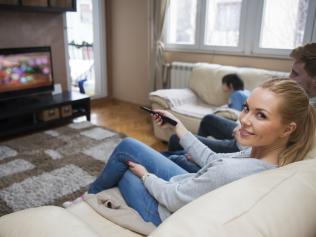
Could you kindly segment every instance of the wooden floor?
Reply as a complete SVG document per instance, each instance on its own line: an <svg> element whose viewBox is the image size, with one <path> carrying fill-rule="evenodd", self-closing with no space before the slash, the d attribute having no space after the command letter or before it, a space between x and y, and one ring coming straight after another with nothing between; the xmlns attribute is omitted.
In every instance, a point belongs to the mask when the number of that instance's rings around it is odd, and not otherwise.
<svg viewBox="0 0 316 237"><path fill-rule="evenodd" d="M116 131L121 132L129 136L137 139L157 150L160 151L166 150L167 146L153 135L153 131L151 119L149 115L145 112L139 109L139 105L137 105L130 103L116 100L102 99L92 101L91 112L91 122L98 125L110 128Z"/></svg>

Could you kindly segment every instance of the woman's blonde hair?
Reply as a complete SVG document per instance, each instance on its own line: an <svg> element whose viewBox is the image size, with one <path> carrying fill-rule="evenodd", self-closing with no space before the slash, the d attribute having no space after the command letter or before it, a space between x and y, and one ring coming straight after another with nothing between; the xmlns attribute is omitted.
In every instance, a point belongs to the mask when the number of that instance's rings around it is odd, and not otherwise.
<svg viewBox="0 0 316 237"><path fill-rule="evenodd" d="M279 155L279 165L282 166L297 161L303 160L307 153L311 148L314 142L315 131L316 127L315 125L316 119L316 110L310 105L308 96L302 88L294 81L287 78L277 78L265 82L259 87L269 90L282 98L283 98L283 104L281 105L280 112L283 121L286 125L292 122L296 123L296 130L290 134L286 147Z"/></svg>

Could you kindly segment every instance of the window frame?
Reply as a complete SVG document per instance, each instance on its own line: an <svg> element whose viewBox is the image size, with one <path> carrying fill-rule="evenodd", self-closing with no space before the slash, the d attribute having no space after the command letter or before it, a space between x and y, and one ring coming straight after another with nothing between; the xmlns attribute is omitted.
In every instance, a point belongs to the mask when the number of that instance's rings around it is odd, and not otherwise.
<svg viewBox="0 0 316 237"><path fill-rule="evenodd" d="M196 21L195 44L190 45L184 44L168 44L165 36L164 39L166 51L171 51L180 52L216 54L229 55L246 56L261 57L284 58L288 58L291 51L291 49L281 49L261 48L259 47L264 0L243 0L242 2L240 23L239 30L239 39L238 46L212 46L204 44L205 36L206 13L207 5L207 0L198 0ZM316 1L309 0L308 5L308 9L304 35L303 43L314 42L316 41ZM170 12L167 13L165 29L167 28L168 20ZM164 35L166 36L166 30Z"/></svg>

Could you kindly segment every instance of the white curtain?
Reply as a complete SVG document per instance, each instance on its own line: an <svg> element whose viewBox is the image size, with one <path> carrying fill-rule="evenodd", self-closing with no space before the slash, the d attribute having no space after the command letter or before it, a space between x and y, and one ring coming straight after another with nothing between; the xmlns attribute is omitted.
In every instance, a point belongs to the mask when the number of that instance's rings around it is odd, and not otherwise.
<svg viewBox="0 0 316 237"><path fill-rule="evenodd" d="M152 23L153 29L153 58L152 66L153 72L153 90L155 90L163 88L166 81L166 75L167 77L166 71L163 70L164 58L164 45L162 39L163 28L165 22L166 14L170 1L171 0L153 0L153 25Z"/></svg>

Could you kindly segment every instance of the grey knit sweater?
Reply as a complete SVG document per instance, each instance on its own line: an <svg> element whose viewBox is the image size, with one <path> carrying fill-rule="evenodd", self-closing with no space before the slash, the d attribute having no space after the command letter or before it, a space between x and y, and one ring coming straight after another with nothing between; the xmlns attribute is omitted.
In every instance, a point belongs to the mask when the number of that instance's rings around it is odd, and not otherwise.
<svg viewBox="0 0 316 237"><path fill-rule="evenodd" d="M162 221L164 220L174 212L183 206L202 195L231 182L246 176L277 167L274 165L255 158L250 158L250 149L240 152L223 154L214 152L202 143L194 136L190 133L187 133L179 142L192 157L195 162L202 168L196 173L191 173L174 176L168 181L166 181L152 174L151 174L144 180L144 184L147 189L159 203L158 211Z"/></svg>

